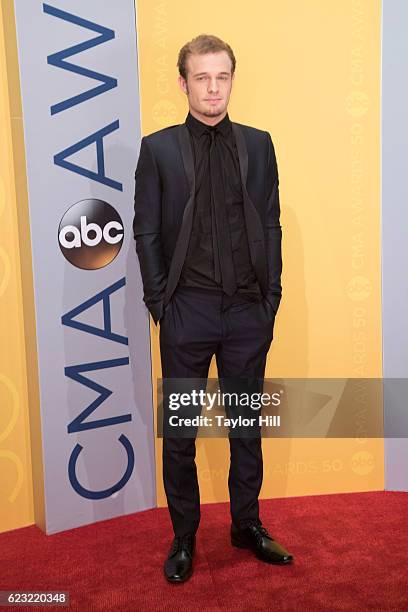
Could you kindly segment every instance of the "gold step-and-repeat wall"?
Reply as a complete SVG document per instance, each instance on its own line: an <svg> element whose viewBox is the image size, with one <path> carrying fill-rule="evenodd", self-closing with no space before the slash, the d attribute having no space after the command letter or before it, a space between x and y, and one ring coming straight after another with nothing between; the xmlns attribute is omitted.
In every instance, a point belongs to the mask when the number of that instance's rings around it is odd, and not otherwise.
<svg viewBox="0 0 408 612"><path fill-rule="evenodd" d="M38 405L38 393L34 309L30 238L26 181L23 126L15 35L15 24L12 0L2 0L0 7L0 234L0 336L1 340L0 363L0 532L31 524L34 520L32 481L33 469L41 469L41 458L38 445L40 439L39 430L31 437L31 432L39 425L37 421L29 418L29 407ZM31 450L38 459L32 466Z"/></svg>
<svg viewBox="0 0 408 612"><path fill-rule="evenodd" d="M238 62L229 110L231 120L270 131L276 151L280 178L281 220L283 235L283 296L275 322L273 342L268 357L266 376L270 378L310 377L335 378L382 377L381 315L380 208L380 82L381 5L379 0L340 1L313 0L256 0L252 3L209 0L192 4L187 0L136 0L137 12L142 131L143 135L185 120L188 104L177 83L177 53L184 43L201 33L214 34L230 43ZM264 482L261 494L263 498L384 489L382 439L268 439L264 439ZM229 463L228 440L201 438L197 442L197 462L202 502L228 500L227 482ZM161 376L158 329L151 323L155 378ZM161 441L157 442L157 476L159 505L166 504L161 475ZM217 377L215 359L210 368L210 377Z"/></svg>

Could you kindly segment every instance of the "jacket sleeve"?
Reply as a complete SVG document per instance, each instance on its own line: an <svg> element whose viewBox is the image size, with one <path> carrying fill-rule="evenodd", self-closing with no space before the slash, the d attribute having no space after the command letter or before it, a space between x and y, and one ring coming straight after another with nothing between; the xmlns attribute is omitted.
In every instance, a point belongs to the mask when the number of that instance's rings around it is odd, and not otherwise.
<svg viewBox="0 0 408 612"><path fill-rule="evenodd" d="M268 152L267 175L268 193L266 219L266 244L267 252L268 282L267 299L271 304L276 315L278 310L282 294L281 278L282 270L282 252L281 248L282 238L282 229L280 223L279 178L275 152L271 137L267 132L268 142Z"/></svg>
<svg viewBox="0 0 408 612"><path fill-rule="evenodd" d="M133 224L133 232L136 243L136 251L139 261L144 293L143 300L151 314L156 325L163 313L163 300L167 279L161 245L161 211L162 189L160 176L156 161L147 140L143 137L141 143L140 152L135 175L134 217Z"/></svg>

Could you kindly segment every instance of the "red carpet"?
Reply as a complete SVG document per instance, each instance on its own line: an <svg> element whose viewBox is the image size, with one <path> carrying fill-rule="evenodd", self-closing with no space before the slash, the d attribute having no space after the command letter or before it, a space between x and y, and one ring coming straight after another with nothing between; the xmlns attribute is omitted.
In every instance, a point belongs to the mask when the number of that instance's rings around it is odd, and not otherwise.
<svg viewBox="0 0 408 612"><path fill-rule="evenodd" d="M111 610L135 612L141 610L304 610L402 611L408 609L408 493L372 492L278 499L261 502L261 517L272 535L296 557L293 566L271 566L258 561L249 551L232 548L229 542L229 504L204 505L198 538L194 574L186 584L168 585L162 574L162 565L172 538L167 509L155 509L48 536L34 526L0 534L0 553L1 563L0 590L65 590L70 592L71 603L70 610Z"/></svg>

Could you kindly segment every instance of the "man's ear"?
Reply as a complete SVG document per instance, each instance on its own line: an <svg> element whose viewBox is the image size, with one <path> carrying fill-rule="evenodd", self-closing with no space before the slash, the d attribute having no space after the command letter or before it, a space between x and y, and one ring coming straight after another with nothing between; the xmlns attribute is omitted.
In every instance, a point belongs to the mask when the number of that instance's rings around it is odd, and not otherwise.
<svg viewBox="0 0 408 612"><path fill-rule="evenodd" d="M181 76L183 75L179 75L178 78L179 85L183 93L187 94L187 84L186 80Z"/></svg>

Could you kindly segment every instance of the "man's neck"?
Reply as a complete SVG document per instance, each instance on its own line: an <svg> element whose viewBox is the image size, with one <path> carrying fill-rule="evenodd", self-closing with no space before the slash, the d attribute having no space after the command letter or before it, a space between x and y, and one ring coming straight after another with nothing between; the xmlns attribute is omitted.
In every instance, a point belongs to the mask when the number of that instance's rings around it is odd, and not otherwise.
<svg viewBox="0 0 408 612"><path fill-rule="evenodd" d="M207 124L205 125L213 126L219 123L227 114L227 109L220 115L215 116L211 117L198 113L190 108L189 107L189 111L192 116L203 123Z"/></svg>

